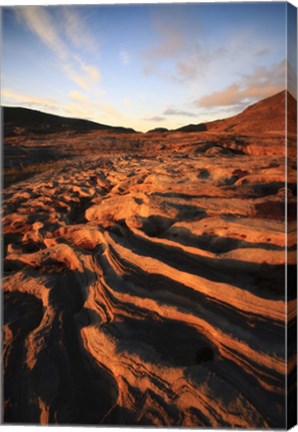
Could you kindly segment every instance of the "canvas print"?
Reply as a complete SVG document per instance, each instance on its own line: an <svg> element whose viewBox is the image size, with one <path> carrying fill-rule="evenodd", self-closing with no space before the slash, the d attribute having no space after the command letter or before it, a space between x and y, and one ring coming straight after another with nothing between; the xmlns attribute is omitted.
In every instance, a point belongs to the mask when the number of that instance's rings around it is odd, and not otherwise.
<svg viewBox="0 0 298 432"><path fill-rule="evenodd" d="M212 3L22 6L1 7L2 35L1 91L3 172L2 179L2 241L3 247L2 298L2 420L4 424L183 427L223 429L286 429L296 424L296 251L297 10L287 2L241 3Z"/></svg>

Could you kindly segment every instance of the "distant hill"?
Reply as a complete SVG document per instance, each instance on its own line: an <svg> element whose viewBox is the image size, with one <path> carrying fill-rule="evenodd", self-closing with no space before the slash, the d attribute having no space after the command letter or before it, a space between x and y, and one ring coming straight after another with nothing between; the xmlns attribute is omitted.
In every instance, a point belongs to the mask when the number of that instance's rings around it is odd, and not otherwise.
<svg viewBox="0 0 298 432"><path fill-rule="evenodd" d="M161 127L157 127L157 128L152 129L147 132L150 133L165 133L170 131L166 128Z"/></svg>
<svg viewBox="0 0 298 432"><path fill-rule="evenodd" d="M185 132L200 132L207 131L207 127L206 124L202 123L198 124L190 124L179 128L174 131Z"/></svg>
<svg viewBox="0 0 298 432"><path fill-rule="evenodd" d="M131 133L135 132L132 128L116 127L100 124L92 121L73 118L61 117L59 116L25 108L13 107L3 107L2 110L4 130L4 136L10 136L27 133L38 134L46 134L67 131L75 133L81 133L98 130L104 130L119 133Z"/></svg>
<svg viewBox="0 0 298 432"><path fill-rule="evenodd" d="M285 118L287 100L288 126L288 131L292 133L296 133L297 105L297 101L289 92L283 91L277 94L262 100L248 107L238 115L221 120L214 121L203 124L192 125L187 125L174 131L195 132L206 131L219 132L223 132L248 135L261 134L283 133L286 127Z"/></svg>
<svg viewBox="0 0 298 432"><path fill-rule="evenodd" d="M297 101L289 92L283 91L282 92L262 100L246 108L244 111L237 115L220 121L211 122L207 124L208 130L217 131L222 131L251 135L258 134L266 134L284 132L286 125L286 100L287 102L287 114L288 130L294 133L296 128L297 108Z"/></svg>
<svg viewBox="0 0 298 432"><path fill-rule="evenodd" d="M166 128L160 128L153 129L149 132L159 133L170 132L201 132L210 131L216 133L241 134L250 136L266 134L283 134L286 126L286 102L288 116L287 120L288 132L296 134L297 104L296 100L289 92L283 91L275 95L262 100L248 107L239 114L222 120L218 120L206 123L192 124L186 125L177 129L168 131ZM64 132L68 131L74 133L85 133L91 131L108 131L116 133L135 133L134 129L100 124L92 121L73 118L61 117L59 116L25 108L13 107L3 107L2 110L4 130L4 137L13 136L21 134L44 134Z"/></svg>

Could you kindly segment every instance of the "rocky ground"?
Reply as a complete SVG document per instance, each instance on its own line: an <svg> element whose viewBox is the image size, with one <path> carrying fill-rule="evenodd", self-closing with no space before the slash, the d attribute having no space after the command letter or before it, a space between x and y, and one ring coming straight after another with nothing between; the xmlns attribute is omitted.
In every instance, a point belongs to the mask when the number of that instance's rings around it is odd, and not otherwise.
<svg viewBox="0 0 298 432"><path fill-rule="evenodd" d="M296 168L294 158L287 161L287 174L281 137L261 138L207 137L190 134L177 134L151 140L143 138L139 149L132 143L129 151L92 153L76 158L32 178L10 185L3 192L4 275L4 344L3 359L4 381L4 421L8 423L34 423L179 426L225 428L285 428L285 324L295 318L295 285L290 283L288 289L289 302L285 304L285 261L288 260L288 281L295 280ZM294 353L288 352L290 371L294 370ZM285 226L285 207L290 225ZM286 243L285 229L290 233Z"/></svg>
<svg viewBox="0 0 298 432"><path fill-rule="evenodd" d="M284 405L284 324L285 320L284 283L285 242L283 164L280 157L214 156L183 158L168 155L162 158L146 159L123 157L107 160L81 161L5 190L4 214L5 258L4 268L5 400L7 421L34 422L181 425L191 426L280 427ZM289 263L295 265L295 252L289 243ZM290 184L287 191L291 208L294 184Z"/></svg>

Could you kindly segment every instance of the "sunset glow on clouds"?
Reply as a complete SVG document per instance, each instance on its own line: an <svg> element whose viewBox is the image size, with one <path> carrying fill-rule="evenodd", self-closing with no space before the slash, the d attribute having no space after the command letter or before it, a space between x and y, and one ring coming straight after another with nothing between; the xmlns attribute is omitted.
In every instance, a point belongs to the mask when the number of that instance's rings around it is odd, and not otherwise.
<svg viewBox="0 0 298 432"><path fill-rule="evenodd" d="M92 119L101 123L133 127L137 130L147 130L156 126L174 128L187 124L224 117L238 112L251 103L285 89L286 59L286 3L267 3L130 5L108 6L51 6L5 7L2 11L2 104L27 107L62 115Z"/></svg>

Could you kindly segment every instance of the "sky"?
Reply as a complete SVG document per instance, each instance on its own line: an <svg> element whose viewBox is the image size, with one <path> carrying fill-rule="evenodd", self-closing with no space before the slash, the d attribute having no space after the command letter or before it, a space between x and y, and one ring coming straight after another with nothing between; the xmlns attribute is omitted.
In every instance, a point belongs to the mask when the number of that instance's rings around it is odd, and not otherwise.
<svg viewBox="0 0 298 432"><path fill-rule="evenodd" d="M205 3L108 5L20 6L2 8L2 36L1 105L20 106L70 117L84 118L108 125L132 127L136 130L146 131L156 127L176 128L191 123L197 123L231 116L241 111L253 102L272 95L284 89L287 65L286 52L286 32L287 3Z"/></svg>

